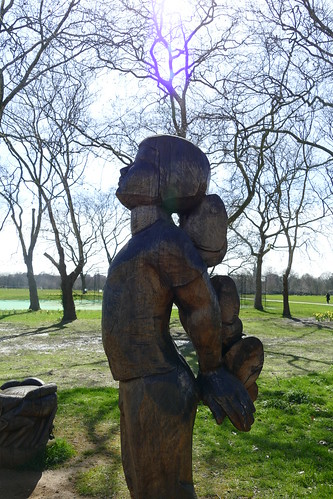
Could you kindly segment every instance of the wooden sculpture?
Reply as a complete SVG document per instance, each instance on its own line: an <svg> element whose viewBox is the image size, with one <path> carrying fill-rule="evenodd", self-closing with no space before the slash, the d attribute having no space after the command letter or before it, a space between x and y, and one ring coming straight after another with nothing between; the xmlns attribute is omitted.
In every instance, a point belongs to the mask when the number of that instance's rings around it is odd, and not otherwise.
<svg viewBox="0 0 333 499"><path fill-rule="evenodd" d="M127 484L132 498L145 499L196 498L192 477L192 436L197 404L201 398L210 408L219 424L227 416L239 430L250 431L255 409L248 390L254 383L260 369L256 353L250 355L247 371L256 365L255 373L244 387L246 375L230 353L228 360L223 353L223 329L239 330L238 308L233 302L239 298L229 293L226 302L231 302L232 313L225 310L222 292L216 291L207 271L206 256L209 266L222 260L226 250L226 215L223 203L217 196L206 196L210 172L208 160L201 150L188 141L174 136L161 135L148 138L140 144L134 163L129 167L122 169L117 194L120 201L131 210L131 239L116 256L110 267L104 291L102 319L102 334L104 347L114 379L119 380L119 396L122 460ZM185 360L179 353L170 335L169 322L173 303L178 306L183 325L196 350L199 364L198 381ZM205 231L200 239L201 218L216 228L214 237ZM171 217L172 212L180 213L180 227L174 224ZM228 352L240 341L245 341L239 333Z"/></svg>
<svg viewBox="0 0 333 499"><path fill-rule="evenodd" d="M27 378L22 381L11 380L7 382L0 387L0 468L6 468L15 467L29 462L41 451L45 450L46 445L51 436L53 426L53 422L57 409L57 386L53 383L46 384L41 380L37 378Z"/></svg>

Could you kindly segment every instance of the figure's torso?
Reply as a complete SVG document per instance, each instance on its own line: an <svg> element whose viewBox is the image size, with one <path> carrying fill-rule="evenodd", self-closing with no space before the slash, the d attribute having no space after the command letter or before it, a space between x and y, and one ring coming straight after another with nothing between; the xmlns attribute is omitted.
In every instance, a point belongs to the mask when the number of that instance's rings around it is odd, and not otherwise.
<svg viewBox="0 0 333 499"><path fill-rule="evenodd" d="M169 322L174 296L175 287L182 286L195 279L205 271L205 267L189 239L183 231L174 225L164 221L157 222L133 236L129 242L117 255L110 267L103 298L103 343L114 378L122 380L171 371L179 361L179 356L169 333Z"/></svg>

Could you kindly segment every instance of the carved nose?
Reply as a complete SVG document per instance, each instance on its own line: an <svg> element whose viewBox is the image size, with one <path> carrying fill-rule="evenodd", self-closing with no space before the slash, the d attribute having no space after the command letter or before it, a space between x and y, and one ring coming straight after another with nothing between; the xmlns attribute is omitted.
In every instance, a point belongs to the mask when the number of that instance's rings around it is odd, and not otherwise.
<svg viewBox="0 0 333 499"><path fill-rule="evenodd" d="M120 171L120 176L123 177L128 171L130 167L131 166L129 166L122 168Z"/></svg>

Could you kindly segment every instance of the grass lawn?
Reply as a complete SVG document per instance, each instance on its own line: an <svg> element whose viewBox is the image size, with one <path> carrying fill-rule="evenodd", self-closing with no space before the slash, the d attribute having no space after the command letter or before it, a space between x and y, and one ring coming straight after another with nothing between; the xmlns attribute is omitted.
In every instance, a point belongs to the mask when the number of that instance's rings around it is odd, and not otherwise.
<svg viewBox="0 0 333 499"><path fill-rule="evenodd" d="M193 468L195 485L199 499L218 498L331 498L333 494L333 323L316 321L313 314L328 307L325 303L311 305L324 297L312 297L300 304L297 297L292 307L293 321L281 318L282 303L267 301L266 312L257 312L249 305L242 305L241 316L246 334L256 335L263 341L265 350L265 365L259 381L259 397L256 403L256 420L250 432L245 434L239 432L227 421L218 427L207 407L199 405L194 431L193 454ZM20 313L8 312L0 313L0 381L13 377L21 378L34 373L46 381L55 381L58 385L58 410L55 421L55 441L50 442L45 460L33 464L40 467L72 469L77 497L117 498L122 499L129 498L121 466L119 431L118 391L111 379L100 341L100 312L79 311L79 319L72 324L59 326L59 312ZM180 349L195 370L196 359L190 343L183 343ZM170 324L175 338L184 338L175 310Z"/></svg>
<svg viewBox="0 0 333 499"><path fill-rule="evenodd" d="M289 299L290 308L292 316L299 317L310 317L317 313L325 313L330 310L333 314L333 303L327 305L325 297L318 295L301 296L291 295ZM263 298L263 304L266 314L275 314L282 315L283 305L283 299L282 295L268 295ZM251 317L255 314L253 307L254 297L250 295L241 296L241 304L243 316L246 315L246 310L248 310Z"/></svg>
<svg viewBox="0 0 333 499"><path fill-rule="evenodd" d="M29 300L29 290L26 288L0 288L0 300ZM61 294L60 290L51 289L51 290L38 290L39 300L61 300Z"/></svg>
<svg viewBox="0 0 333 499"><path fill-rule="evenodd" d="M0 300L29 300L29 290L26 288L0 288ZM47 301L52 300L61 302L61 291L58 289L39 289L38 292L39 299ZM101 299L102 293L98 291L89 291L84 294L79 289L73 292L74 299L77 300L83 299L92 301Z"/></svg>

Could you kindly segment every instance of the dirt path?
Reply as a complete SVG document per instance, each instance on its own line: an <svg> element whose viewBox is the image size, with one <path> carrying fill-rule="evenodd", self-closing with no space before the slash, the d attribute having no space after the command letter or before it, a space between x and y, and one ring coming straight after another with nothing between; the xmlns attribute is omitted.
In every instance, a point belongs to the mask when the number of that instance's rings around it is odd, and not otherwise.
<svg viewBox="0 0 333 499"><path fill-rule="evenodd" d="M0 470L0 485L1 497L4 499L25 499L29 498L40 499L70 499L80 497L75 492L73 484L70 479L73 477L73 470L56 470L40 472L26 471L19 472L11 470Z"/></svg>

